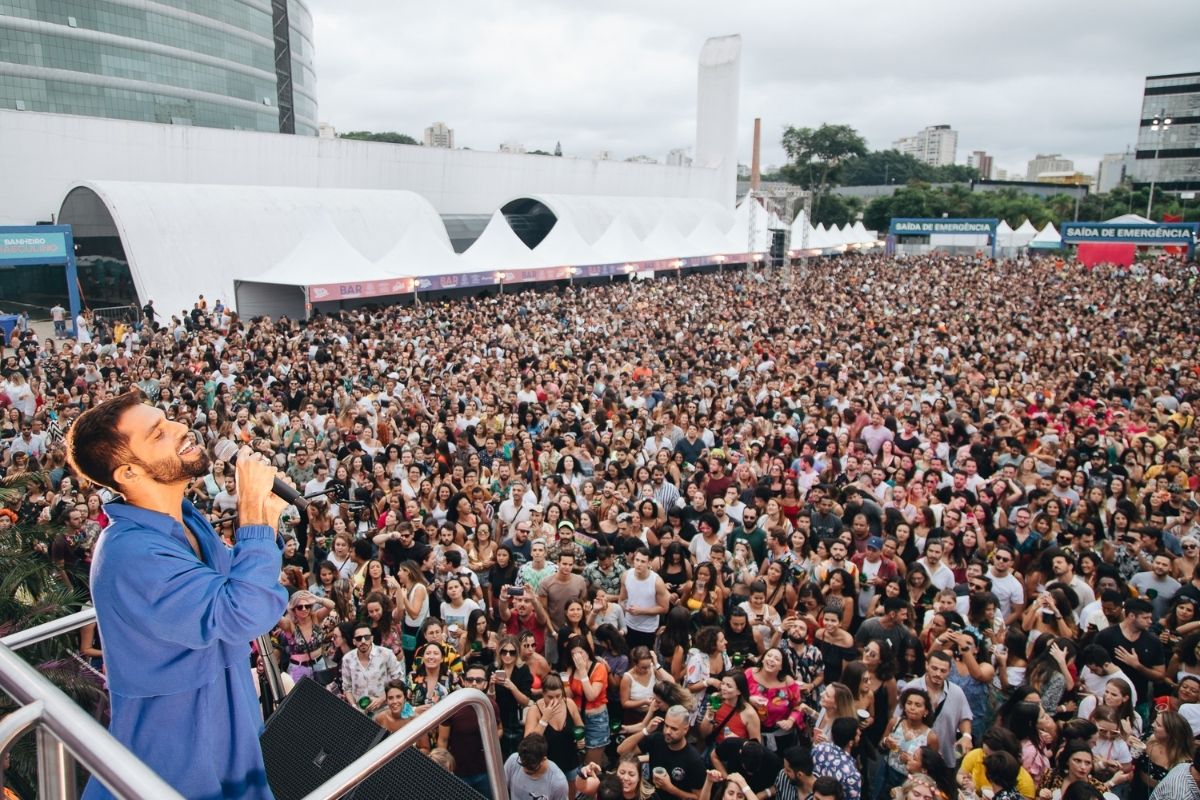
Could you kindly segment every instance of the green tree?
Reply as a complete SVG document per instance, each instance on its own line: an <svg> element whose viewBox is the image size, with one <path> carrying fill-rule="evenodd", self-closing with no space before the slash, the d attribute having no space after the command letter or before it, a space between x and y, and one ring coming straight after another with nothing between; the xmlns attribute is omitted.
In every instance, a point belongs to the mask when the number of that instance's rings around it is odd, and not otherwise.
<svg viewBox="0 0 1200 800"><path fill-rule="evenodd" d="M846 186L904 185L914 180L923 181L933 181L934 169L910 155L902 153L894 148L889 150L873 151L862 156L847 159L840 171L840 184Z"/></svg>
<svg viewBox="0 0 1200 800"><path fill-rule="evenodd" d="M789 163L781 170L791 182L804 186L814 191L814 219L819 219L819 207L826 199L829 187L837 182L839 169L849 158L866 156L867 152L865 139L848 125L832 125L825 123L817 128L787 126L782 137L782 145L789 156Z"/></svg>
<svg viewBox="0 0 1200 800"><path fill-rule="evenodd" d="M383 132L354 131L340 134L339 138L398 144L417 145L421 144L417 140L407 134L391 131Z"/></svg>
<svg viewBox="0 0 1200 800"><path fill-rule="evenodd" d="M79 611L85 597L63 585L49 559L35 555L39 548L49 548L61 528L47 525L13 527L0 537L0 637ZM99 679L77 659L77 633L30 646L20 651L20 655L32 664L41 674L80 705L100 718L106 711L107 696ZM10 778L15 777L25 796L33 796L31 788L36 786L36 751L32 736L26 736L13 748ZM0 479L0 507L18 507L29 486L35 482L46 483L46 473L22 473ZM4 693L0 693L0 718L16 710L17 704Z"/></svg>
<svg viewBox="0 0 1200 800"><path fill-rule="evenodd" d="M847 197L832 193L825 197L823 202L814 209L812 225L823 223L828 227L834 225L841 227L848 223L853 223L863 206L862 198L852 197Z"/></svg>

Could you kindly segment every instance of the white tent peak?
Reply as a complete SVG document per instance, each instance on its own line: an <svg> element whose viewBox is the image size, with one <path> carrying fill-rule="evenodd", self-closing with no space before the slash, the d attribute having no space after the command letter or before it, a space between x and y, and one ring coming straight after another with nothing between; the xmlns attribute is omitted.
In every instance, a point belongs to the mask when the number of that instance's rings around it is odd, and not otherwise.
<svg viewBox="0 0 1200 800"><path fill-rule="evenodd" d="M380 268L393 275L411 277L454 273L462 269L461 259L452 249L446 236L439 236L437 231L422 225L411 225L404 233L396 244L376 262Z"/></svg>
<svg viewBox="0 0 1200 800"><path fill-rule="evenodd" d="M326 283L386 279L394 277L366 258L345 239L330 216L324 213L318 215L294 247L270 268L260 273L243 275L241 279L264 283L305 286Z"/></svg>
<svg viewBox="0 0 1200 800"><path fill-rule="evenodd" d="M501 211L497 210L493 214L488 224L479 238L462 254L462 258L474 269L484 271L493 269L527 267L531 265L534 260L532 252L516 234Z"/></svg>
<svg viewBox="0 0 1200 800"><path fill-rule="evenodd" d="M1144 224L1148 225L1155 224L1154 221L1138 214L1130 213L1115 217L1106 221L1107 223L1118 224Z"/></svg>

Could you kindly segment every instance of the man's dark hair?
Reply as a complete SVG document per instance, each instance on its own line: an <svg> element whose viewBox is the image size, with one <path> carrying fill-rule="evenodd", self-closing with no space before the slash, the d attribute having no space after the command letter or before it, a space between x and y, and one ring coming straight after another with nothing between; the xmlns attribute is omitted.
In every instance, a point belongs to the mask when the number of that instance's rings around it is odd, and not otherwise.
<svg viewBox="0 0 1200 800"><path fill-rule="evenodd" d="M836 800L843 800L844 795L841 783L835 778L828 776L822 776L815 780L812 788L814 795L819 794L823 796L832 797Z"/></svg>
<svg viewBox="0 0 1200 800"><path fill-rule="evenodd" d="M1148 613L1153 613L1153 607L1150 602L1141 598L1129 598L1124 605L1124 614L1127 616Z"/></svg>
<svg viewBox="0 0 1200 800"><path fill-rule="evenodd" d="M813 771L813 760L810 748L799 745L795 745L783 751L782 755L784 760L796 773L811 776Z"/></svg>
<svg viewBox="0 0 1200 800"><path fill-rule="evenodd" d="M354 554L360 559L365 560L370 559L373 554L372 542L367 539L359 539L354 542Z"/></svg>
<svg viewBox="0 0 1200 800"><path fill-rule="evenodd" d="M936 659L940 660L948 664L953 665L954 661L953 657L946 650L932 650L927 657L927 662Z"/></svg>
<svg viewBox="0 0 1200 800"><path fill-rule="evenodd" d="M67 460L72 469L92 483L118 491L113 475L117 467L130 456L128 437L118 431L118 422L127 410L145 401L145 395L139 390L132 390L98 405L82 413L68 430L66 442Z"/></svg>
<svg viewBox="0 0 1200 800"><path fill-rule="evenodd" d="M901 610L907 607L907 601L903 598L898 596L896 597L885 597L882 604L885 613L888 613Z"/></svg>
<svg viewBox="0 0 1200 800"><path fill-rule="evenodd" d="M1012 754L1003 750L998 750L984 757L984 767L988 780L996 790L1015 790L1020 770L1020 764Z"/></svg>
<svg viewBox="0 0 1200 800"><path fill-rule="evenodd" d="M1006 728L998 726L993 726L984 733L981 740L981 744L994 752L1005 752L1017 757L1021 751L1020 743L1014 734Z"/></svg>
<svg viewBox="0 0 1200 800"><path fill-rule="evenodd" d="M461 567L462 561L462 553L459 551L451 549L445 551L444 556L448 565L456 570Z"/></svg>
<svg viewBox="0 0 1200 800"><path fill-rule="evenodd" d="M834 745L840 748L846 748L854 739L859 727L859 723L857 719L849 717L840 717L833 720L830 737Z"/></svg>
<svg viewBox="0 0 1200 800"><path fill-rule="evenodd" d="M517 749L519 764L528 769L535 769L545 760L548 750L548 746L544 735L537 733L532 733L525 736L520 742Z"/></svg>
<svg viewBox="0 0 1200 800"><path fill-rule="evenodd" d="M1080 652L1078 658L1079 663L1087 667L1099 667L1108 663L1111 659L1107 649L1095 644L1091 644L1084 647Z"/></svg>

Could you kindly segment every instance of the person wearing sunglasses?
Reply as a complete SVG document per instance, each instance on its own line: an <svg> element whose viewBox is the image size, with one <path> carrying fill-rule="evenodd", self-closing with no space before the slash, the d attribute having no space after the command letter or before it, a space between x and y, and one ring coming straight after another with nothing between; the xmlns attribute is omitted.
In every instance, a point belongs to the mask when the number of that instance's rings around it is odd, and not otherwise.
<svg viewBox="0 0 1200 800"><path fill-rule="evenodd" d="M341 668L344 699L368 714L373 714L386 703L386 686L389 681L400 680L404 677L404 666L396 657L392 649L375 645L373 635L368 625L362 624L355 627L352 642L355 651L343 659Z"/></svg>
<svg viewBox="0 0 1200 800"><path fill-rule="evenodd" d="M522 737L521 715L532 700L534 676L522 655L518 639L513 636L504 636L500 640L494 669L491 674L490 680L500 712L499 717L503 732L501 738L502 752L505 758L515 752Z"/></svg>
<svg viewBox="0 0 1200 800"><path fill-rule="evenodd" d="M490 788L482 738L483 734L474 709L463 707L438 728L437 746L448 749L454 757L455 765L454 774L486 798L490 798ZM463 688L487 692L490 681L487 668L481 664L472 664L464 670L461 680ZM500 709L494 696L489 698L497 718L501 718ZM503 727L499 726L495 733L503 737Z"/></svg>

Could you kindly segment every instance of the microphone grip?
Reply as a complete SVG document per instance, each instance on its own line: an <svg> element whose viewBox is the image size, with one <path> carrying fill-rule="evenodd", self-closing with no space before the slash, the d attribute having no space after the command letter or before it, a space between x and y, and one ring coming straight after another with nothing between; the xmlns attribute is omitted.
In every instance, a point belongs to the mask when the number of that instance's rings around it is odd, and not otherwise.
<svg viewBox="0 0 1200 800"><path fill-rule="evenodd" d="M299 491L288 484L281 477L275 476L272 487L272 493L294 506L301 512L305 512L310 503ZM214 457L236 467L238 449L237 445L227 440L221 440L213 449Z"/></svg>
<svg viewBox="0 0 1200 800"><path fill-rule="evenodd" d="M302 512L306 511L310 503L309 499L305 498L300 492L280 478L275 476L273 483L272 493L288 502Z"/></svg>

